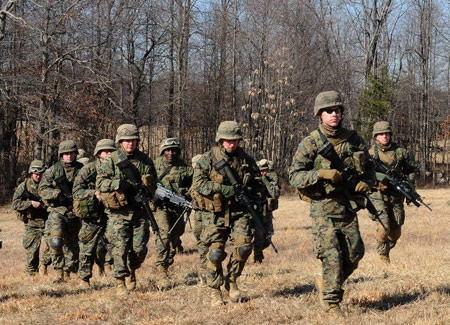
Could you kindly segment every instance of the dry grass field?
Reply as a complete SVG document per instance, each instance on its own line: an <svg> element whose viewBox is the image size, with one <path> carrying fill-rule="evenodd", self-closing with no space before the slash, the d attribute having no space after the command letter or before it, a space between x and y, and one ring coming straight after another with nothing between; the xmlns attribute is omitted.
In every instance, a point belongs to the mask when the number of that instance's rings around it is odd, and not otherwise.
<svg viewBox="0 0 450 325"><path fill-rule="evenodd" d="M138 289L125 298L117 298L114 293L114 283L111 277L99 277L95 272L91 290L80 289L78 278L71 278L66 284L56 285L51 283L55 271L50 268L48 277L28 277L24 272L25 252L21 245L23 228L9 207L0 207L0 237L3 241L3 247L0 251L0 324L450 324L450 189L418 191L434 211L410 206L406 208L407 217L402 236L397 246L391 253L392 263L388 269L383 269L379 264L375 249L374 224L363 210L359 215L360 225L366 248L366 254L357 270L345 284L345 293L342 308L346 315L346 319L335 319L323 313L318 303L318 295L314 288L314 279L320 268L319 262L314 259L312 252L308 204L293 196L283 197L275 214L275 224L276 234L273 239L280 252L276 254L270 249L266 251L266 258L261 265L248 263L239 282L246 301L237 304L229 302L221 308L211 308L204 288L197 284L197 256L192 231L188 228L183 240L186 253L176 256L176 261L170 272L175 287L167 291L157 291L154 280L154 237L149 244L150 252L143 266L137 273Z"/></svg>

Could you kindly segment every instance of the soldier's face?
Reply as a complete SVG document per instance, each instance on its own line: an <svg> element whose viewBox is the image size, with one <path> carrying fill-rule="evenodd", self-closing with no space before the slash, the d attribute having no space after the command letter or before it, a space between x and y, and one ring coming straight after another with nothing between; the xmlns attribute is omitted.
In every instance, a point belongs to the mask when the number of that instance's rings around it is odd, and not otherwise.
<svg viewBox="0 0 450 325"><path fill-rule="evenodd" d="M105 150L101 150L99 154L99 158L100 162L102 162L114 151L107 149Z"/></svg>
<svg viewBox="0 0 450 325"><path fill-rule="evenodd" d="M32 173L32 175L31 176L34 182L38 183L40 182L42 177L42 173Z"/></svg>
<svg viewBox="0 0 450 325"><path fill-rule="evenodd" d="M70 163L74 161L75 161L76 157L76 153L77 152L74 151L70 152L62 153L62 157L64 162Z"/></svg>
<svg viewBox="0 0 450 325"><path fill-rule="evenodd" d="M375 136L376 140L381 143L381 144L386 145L390 142L391 136L392 135L388 132L384 132L386 133L380 133Z"/></svg>
<svg viewBox="0 0 450 325"><path fill-rule="evenodd" d="M262 176L266 176L268 172L268 170L262 170L261 173Z"/></svg>
<svg viewBox="0 0 450 325"><path fill-rule="evenodd" d="M336 127L338 126L341 119L342 113L341 108L338 106L334 106L336 107L332 107L326 108L321 110L320 116L322 120L323 123L331 127Z"/></svg>
<svg viewBox="0 0 450 325"><path fill-rule="evenodd" d="M239 139L230 140L224 139L222 139L222 144L227 153L233 153L237 148L239 144Z"/></svg>
<svg viewBox="0 0 450 325"><path fill-rule="evenodd" d="M169 148L165 150L164 150L163 154L166 160L170 163L171 163L175 162L178 156L178 150L175 148Z"/></svg>
<svg viewBox="0 0 450 325"><path fill-rule="evenodd" d="M127 140L122 140L121 143L122 148L128 153L131 153L136 149L137 145L137 139L129 139Z"/></svg>

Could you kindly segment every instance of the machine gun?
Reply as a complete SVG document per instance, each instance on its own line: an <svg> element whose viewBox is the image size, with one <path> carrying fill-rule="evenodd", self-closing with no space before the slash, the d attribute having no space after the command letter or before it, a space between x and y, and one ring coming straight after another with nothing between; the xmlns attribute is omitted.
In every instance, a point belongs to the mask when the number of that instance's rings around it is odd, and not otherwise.
<svg viewBox="0 0 450 325"><path fill-rule="evenodd" d="M401 176L397 171L378 159L373 159L377 171L385 175L389 183L395 190L406 198L407 203L412 202L416 207L420 207L422 204L431 211L433 210L425 203L421 197L415 190L413 186L406 178Z"/></svg>
<svg viewBox="0 0 450 325"><path fill-rule="evenodd" d="M182 196L178 195L171 191L165 188L161 183L157 183L157 188L155 192L154 202L163 201L167 202L178 208L182 208L183 210L182 212L168 232L169 236L179 221L184 217L184 224L189 220L189 216L192 210L198 210L200 209Z"/></svg>
<svg viewBox="0 0 450 325"><path fill-rule="evenodd" d="M239 181L234 169L223 159L222 159L213 165L215 170L219 172L223 171L226 177L227 177L234 189L236 197L238 203L248 211L252 217L255 223L255 229L259 236L266 239L266 233L259 213L254 209L253 204L244 186ZM278 253L277 249L270 239L270 244L276 253Z"/></svg>
<svg viewBox="0 0 450 325"><path fill-rule="evenodd" d="M341 173L342 178L344 182L349 184L353 190L360 180L356 170L354 166L346 166L336 152L332 144L327 140L326 143L318 150L318 154L331 162L331 166L336 169ZM381 225L385 228L379 217L380 214L367 194L361 193L351 193L351 195L356 196L361 195L365 200L365 208L379 221Z"/></svg>

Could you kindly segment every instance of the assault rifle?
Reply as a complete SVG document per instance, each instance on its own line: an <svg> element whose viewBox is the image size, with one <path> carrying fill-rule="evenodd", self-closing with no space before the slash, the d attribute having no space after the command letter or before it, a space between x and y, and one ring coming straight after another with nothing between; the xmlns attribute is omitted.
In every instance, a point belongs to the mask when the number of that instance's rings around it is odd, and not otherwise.
<svg viewBox="0 0 450 325"><path fill-rule="evenodd" d="M65 201L68 205L67 207L69 210L73 210L73 202L72 189L65 175L66 174L64 174L54 180L57 187L60 189L61 193L64 197Z"/></svg>
<svg viewBox="0 0 450 325"><path fill-rule="evenodd" d="M246 190L244 186L240 183L234 169L223 159L214 164L215 170L219 172L223 170L226 176L230 182L234 189L236 197L238 203L248 211L252 217L255 223L255 229L259 236L266 239L266 232L262 223L260 215L253 207L253 203L248 195ZM276 253L278 253L277 249L270 239L270 244Z"/></svg>
<svg viewBox="0 0 450 325"><path fill-rule="evenodd" d="M47 207L42 199L38 196L32 193L25 189L24 190L20 198L24 200L29 200L36 201L40 203L45 210Z"/></svg>
<svg viewBox="0 0 450 325"><path fill-rule="evenodd" d="M184 224L189 220L189 216L192 210L198 210L199 208L194 205L189 201L185 198L165 188L161 183L157 183L157 188L155 192L154 202L165 201L171 203L172 205L183 209L183 211L177 219L171 228L168 232L169 236L179 221L184 217Z"/></svg>
<svg viewBox="0 0 450 325"><path fill-rule="evenodd" d="M365 200L365 208L379 221L381 225L385 228L379 217L380 214L367 194L361 193L355 193L354 189L360 180L357 172L354 166L346 166L336 152L333 146L330 142L326 141L326 143L318 150L318 154L331 162L331 167L337 169L341 174L342 178L345 183L349 184L353 192L349 195L356 196L362 196Z"/></svg>
<svg viewBox="0 0 450 325"><path fill-rule="evenodd" d="M117 164L117 165L124 175L131 181L131 185L135 193L133 197L135 201L139 204L144 211L147 218L154 233L156 233L161 242L163 242L160 232L159 227L149 206L150 200L146 192L146 189L143 184L141 178L137 176L139 173L135 166L127 159L125 159Z"/></svg>
<svg viewBox="0 0 450 325"><path fill-rule="evenodd" d="M420 207L422 204L431 211L433 210L425 203L421 197L415 190L411 183L405 178L407 177L403 177L394 169L387 165L383 162L377 159L371 159L375 164L377 171L385 175L388 180L389 184L398 192L406 198L407 203L412 202L416 207Z"/></svg>

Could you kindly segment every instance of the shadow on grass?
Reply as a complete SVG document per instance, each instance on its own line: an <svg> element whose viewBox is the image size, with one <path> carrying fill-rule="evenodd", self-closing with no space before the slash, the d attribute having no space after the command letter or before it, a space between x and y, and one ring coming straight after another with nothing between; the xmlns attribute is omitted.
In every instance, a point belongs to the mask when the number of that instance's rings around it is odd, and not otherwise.
<svg viewBox="0 0 450 325"><path fill-rule="evenodd" d="M107 284L97 285L98 284L94 285L90 288L67 288L69 289L63 288L57 288L57 287L50 289L43 289L39 290L39 295L42 296L47 296L57 298L62 298L60 297L79 295L79 294L91 292L101 290L107 288L111 288L112 286L111 284Z"/></svg>
<svg viewBox="0 0 450 325"><path fill-rule="evenodd" d="M22 297L21 295L15 294L12 294L10 295L1 296L0 299L0 303L6 302L7 300L12 299L17 299Z"/></svg>
<svg viewBox="0 0 450 325"><path fill-rule="evenodd" d="M365 308L378 310L379 311L386 311L396 307L409 304L415 301L419 296L423 296L423 293L415 293L409 294L405 294L395 295L381 299L380 301L374 301L360 304L360 306Z"/></svg>
<svg viewBox="0 0 450 325"><path fill-rule="evenodd" d="M298 285L292 288L291 287L287 288L277 291L272 295L275 297L279 296L286 297L293 297L300 296L300 295L313 292L315 290L315 286L311 284L305 284L303 285Z"/></svg>
<svg viewBox="0 0 450 325"><path fill-rule="evenodd" d="M369 282L374 280L370 277L360 277L356 278L350 278L345 281L349 284L354 284L368 282Z"/></svg>

